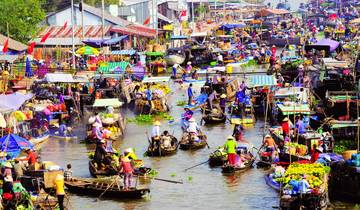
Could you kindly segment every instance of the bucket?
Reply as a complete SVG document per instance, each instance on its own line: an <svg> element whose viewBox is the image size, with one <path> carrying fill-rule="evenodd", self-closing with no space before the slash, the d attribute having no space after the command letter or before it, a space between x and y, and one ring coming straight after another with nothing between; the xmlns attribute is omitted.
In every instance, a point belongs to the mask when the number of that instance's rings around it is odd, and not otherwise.
<svg viewBox="0 0 360 210"><path fill-rule="evenodd" d="M353 154L357 154L357 150L347 150L343 152L342 155L344 159L344 160L348 160L351 159L351 158Z"/></svg>

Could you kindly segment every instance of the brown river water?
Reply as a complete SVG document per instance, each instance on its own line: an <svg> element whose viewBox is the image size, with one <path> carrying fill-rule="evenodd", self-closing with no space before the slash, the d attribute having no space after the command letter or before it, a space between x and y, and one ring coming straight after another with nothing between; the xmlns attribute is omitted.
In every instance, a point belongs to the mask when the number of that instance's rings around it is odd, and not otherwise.
<svg viewBox="0 0 360 210"><path fill-rule="evenodd" d="M179 150L177 154L169 157L156 158L142 157L148 146L146 131L151 132L151 125L139 125L132 123L127 124L125 138L116 142L116 149L123 149L129 147L134 147L139 158L143 158L145 164L159 172L158 177L163 179L182 180L185 184L176 184L153 180L148 185L151 191L145 198L137 200L114 200L102 198L99 202L93 197L81 196L70 194L71 206L75 209L96 209L100 210L121 209L131 210L136 209L154 209L159 210L182 209L278 209L278 193L265 184L264 175L268 172L255 167L241 174L230 176L222 175L220 168L210 168L207 163L184 172L184 169L208 160L208 155L217 147L224 144L225 138L232 133L233 128L228 122L224 125L212 126L202 126L203 131L207 134L210 149L206 148L196 151L183 151ZM65 141L50 139L42 145L41 154L42 159L53 161L65 168L67 163L71 163L73 167L73 176L90 177L88 166L88 152L94 151L94 147L81 142L85 134L85 129L82 123L76 130L81 140ZM180 89L178 84L170 83L173 91L168 98L172 108L170 113L175 119L175 123L170 124L166 121L162 122L161 131L167 129L179 139L182 133L178 120L183 109L175 105L177 101L186 100L185 89ZM262 138L264 122L259 119L254 126L246 128L245 139L250 142L256 147L260 146ZM124 108L123 112L128 119L134 117L132 111ZM201 116L200 111L195 111L195 118L199 124ZM344 203L338 203L339 208L344 207ZM354 208L346 205L345 209Z"/></svg>

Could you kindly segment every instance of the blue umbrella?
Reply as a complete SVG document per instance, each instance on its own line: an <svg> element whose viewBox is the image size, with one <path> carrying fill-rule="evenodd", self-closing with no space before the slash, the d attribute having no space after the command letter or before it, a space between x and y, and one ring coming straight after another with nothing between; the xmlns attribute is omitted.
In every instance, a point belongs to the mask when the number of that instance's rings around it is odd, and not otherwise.
<svg viewBox="0 0 360 210"><path fill-rule="evenodd" d="M22 150L29 148L29 149L33 149L33 144L27 140L17 135L13 134L9 134L5 136L4 135L1 139L0 137L0 143L1 151L4 152L5 152L13 158L18 156Z"/></svg>
<svg viewBox="0 0 360 210"><path fill-rule="evenodd" d="M26 68L25 75L26 77L30 77L34 76L31 66L31 64L29 58L26 58Z"/></svg>

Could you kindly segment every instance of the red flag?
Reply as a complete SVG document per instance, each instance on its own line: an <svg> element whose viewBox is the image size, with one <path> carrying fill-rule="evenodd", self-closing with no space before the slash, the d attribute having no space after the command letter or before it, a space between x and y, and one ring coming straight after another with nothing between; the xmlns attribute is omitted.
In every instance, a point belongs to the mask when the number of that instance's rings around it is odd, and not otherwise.
<svg viewBox="0 0 360 210"><path fill-rule="evenodd" d="M10 40L6 39L6 42L5 40L4 45L2 51L4 54L8 51L8 41Z"/></svg>
<svg viewBox="0 0 360 210"><path fill-rule="evenodd" d="M31 42L30 44L29 42L28 49L28 54L32 54L35 46L36 42Z"/></svg>
<svg viewBox="0 0 360 210"><path fill-rule="evenodd" d="M180 17L184 17L188 14L187 13L186 9L185 9L181 11L180 16Z"/></svg>
<svg viewBox="0 0 360 210"><path fill-rule="evenodd" d="M147 25L150 24L150 17L149 17L144 21L143 25Z"/></svg>
<svg viewBox="0 0 360 210"><path fill-rule="evenodd" d="M67 26L67 21L66 21L63 26L61 30L65 30Z"/></svg>
<svg viewBox="0 0 360 210"><path fill-rule="evenodd" d="M42 38L40 42L41 43L45 42L50 35L52 33L50 31L46 33Z"/></svg>

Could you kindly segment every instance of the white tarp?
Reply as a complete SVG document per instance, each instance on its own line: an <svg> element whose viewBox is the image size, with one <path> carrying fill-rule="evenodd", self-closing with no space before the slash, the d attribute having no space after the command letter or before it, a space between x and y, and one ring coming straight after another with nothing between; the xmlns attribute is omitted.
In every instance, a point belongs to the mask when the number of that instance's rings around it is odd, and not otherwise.
<svg viewBox="0 0 360 210"><path fill-rule="evenodd" d="M26 101L31 99L33 96L34 95L30 93L28 94L24 94L17 92L16 93L5 95L0 95L0 112L15 111L19 109Z"/></svg>
<svg viewBox="0 0 360 210"><path fill-rule="evenodd" d="M72 78L74 77L70 74L62 73L47 73L45 76L45 81L53 83L73 83L76 81Z"/></svg>
<svg viewBox="0 0 360 210"><path fill-rule="evenodd" d="M143 77L145 78L141 81L144 83L151 83L164 82L168 82L170 81L170 77L163 76L165 77Z"/></svg>

